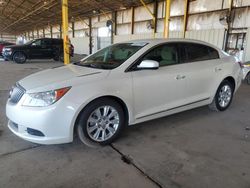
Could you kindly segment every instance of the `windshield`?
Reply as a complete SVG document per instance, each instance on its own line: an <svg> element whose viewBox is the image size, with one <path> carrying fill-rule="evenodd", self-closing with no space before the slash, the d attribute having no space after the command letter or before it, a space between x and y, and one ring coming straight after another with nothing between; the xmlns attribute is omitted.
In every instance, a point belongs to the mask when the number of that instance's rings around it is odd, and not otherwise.
<svg viewBox="0 0 250 188"><path fill-rule="evenodd" d="M31 40L26 43L28 45L34 42L35 41L37 40L35 39L33 40Z"/></svg>
<svg viewBox="0 0 250 188"><path fill-rule="evenodd" d="M102 69L113 69L119 66L123 63L133 55L139 50L144 47L147 43L143 42L137 42L133 43L122 43L113 45L105 48L85 59L79 63L77 63L77 65L95 68Z"/></svg>

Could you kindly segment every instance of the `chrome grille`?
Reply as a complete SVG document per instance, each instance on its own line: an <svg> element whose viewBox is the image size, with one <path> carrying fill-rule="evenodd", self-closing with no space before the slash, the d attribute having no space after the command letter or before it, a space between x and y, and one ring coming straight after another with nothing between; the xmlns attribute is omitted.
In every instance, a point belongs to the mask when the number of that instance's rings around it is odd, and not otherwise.
<svg viewBox="0 0 250 188"><path fill-rule="evenodd" d="M26 91L24 88L17 83L14 87L13 85L12 91L10 93L10 102L14 104L17 104L20 100Z"/></svg>

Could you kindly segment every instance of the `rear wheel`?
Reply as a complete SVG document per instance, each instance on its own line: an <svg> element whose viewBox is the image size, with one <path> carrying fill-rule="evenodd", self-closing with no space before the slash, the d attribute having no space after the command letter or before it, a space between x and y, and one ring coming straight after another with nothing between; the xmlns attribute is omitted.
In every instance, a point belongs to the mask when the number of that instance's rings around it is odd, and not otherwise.
<svg viewBox="0 0 250 188"><path fill-rule="evenodd" d="M250 86L250 72L249 72L246 77L246 81L248 85L249 84Z"/></svg>
<svg viewBox="0 0 250 188"><path fill-rule="evenodd" d="M89 146L94 147L102 145L106 145L112 143L120 134L125 124L125 118L123 110L120 104L113 100L108 98L103 98L95 101L89 104L79 116L79 122L77 126L77 130L78 136L83 143Z"/></svg>
<svg viewBox="0 0 250 188"><path fill-rule="evenodd" d="M56 56L54 57L53 58L54 61L59 61L59 56Z"/></svg>
<svg viewBox="0 0 250 188"><path fill-rule="evenodd" d="M64 62L64 54L62 52L59 56L59 61Z"/></svg>
<svg viewBox="0 0 250 188"><path fill-rule="evenodd" d="M225 80L220 84L220 85L217 91L212 103L209 106L211 110L218 111L223 111L227 109L230 105L232 101L234 92L234 88L232 84L229 81Z"/></svg>
<svg viewBox="0 0 250 188"><path fill-rule="evenodd" d="M26 62L26 57L24 53L22 52L15 52L13 56L13 60L15 63L22 64Z"/></svg>

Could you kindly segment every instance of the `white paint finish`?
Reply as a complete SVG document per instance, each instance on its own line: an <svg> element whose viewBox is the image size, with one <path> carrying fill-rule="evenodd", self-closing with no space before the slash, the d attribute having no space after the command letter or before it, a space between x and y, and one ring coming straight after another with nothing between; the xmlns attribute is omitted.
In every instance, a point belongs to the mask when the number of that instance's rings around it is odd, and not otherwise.
<svg viewBox="0 0 250 188"><path fill-rule="evenodd" d="M120 66L112 70L105 70L79 66L72 64L57 68L42 71L25 78L18 82L26 89L26 93L21 99L18 104L14 105L8 101L6 107L6 114L9 119L20 125L19 131L9 124L10 129L16 134L24 139L37 143L48 144L54 144L71 142L73 139L73 130L77 116L82 109L91 101L102 96L115 96L119 98L126 104L129 114L129 123L130 125L168 115L211 103L218 87L222 80L228 76L232 76L236 81L236 91L241 83L241 70L233 57L225 55L221 50L217 49L220 55L221 59L208 61L174 65L162 67L156 70L145 70L126 72L124 71L143 54L157 45L169 42L191 42L203 44L210 46L209 44L192 40L174 39L156 39L137 41L149 43L132 56ZM34 93L48 91L70 86L72 87L65 96L51 106L45 107L27 107L21 105L28 93ZM28 127L42 131L46 137L38 137L29 135L24 130ZM214 73L217 68L221 68L221 71ZM178 79L180 74L182 78ZM213 79L210 79L211 75Z"/></svg>
<svg viewBox="0 0 250 188"><path fill-rule="evenodd" d="M74 47L74 53L79 54L89 54L89 37L78 37L76 38L72 38L70 39L72 44Z"/></svg>
<svg viewBox="0 0 250 188"><path fill-rule="evenodd" d="M247 29L246 42L246 46L244 52L244 61L250 61L250 28Z"/></svg>

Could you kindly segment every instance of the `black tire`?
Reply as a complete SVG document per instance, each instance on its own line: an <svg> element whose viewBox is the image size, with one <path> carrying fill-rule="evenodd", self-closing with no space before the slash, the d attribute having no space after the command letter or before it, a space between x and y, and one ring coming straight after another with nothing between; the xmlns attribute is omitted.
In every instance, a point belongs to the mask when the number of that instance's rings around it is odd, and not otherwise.
<svg viewBox="0 0 250 188"><path fill-rule="evenodd" d="M249 72L246 77L245 79L247 84L249 84L250 86L250 72Z"/></svg>
<svg viewBox="0 0 250 188"><path fill-rule="evenodd" d="M227 80L225 80L220 84L219 88L218 88L212 103L209 106L210 109L214 111L225 111L230 105L232 101L234 93L234 88L232 84L232 83ZM229 102L224 104L226 105L224 107L220 102L220 93L223 91L221 90L225 87L229 87L231 94L230 99L226 100Z"/></svg>
<svg viewBox="0 0 250 188"><path fill-rule="evenodd" d="M15 52L13 56L13 61L18 64L22 64L26 62L26 58L27 59L25 54L22 52Z"/></svg>
<svg viewBox="0 0 250 188"><path fill-rule="evenodd" d="M62 52L59 56L59 60L60 62L64 62L64 54Z"/></svg>
<svg viewBox="0 0 250 188"><path fill-rule="evenodd" d="M54 57L53 58L54 61L59 61L59 56L56 56Z"/></svg>
<svg viewBox="0 0 250 188"><path fill-rule="evenodd" d="M113 100L109 98L100 98L90 103L79 115L76 127L77 133L79 138L82 142L83 143L88 146L93 147L103 146L111 143L116 139L118 138L122 131L125 126L125 118L123 109L120 104ZM93 117L93 115L97 109L104 107L105 106L109 106L116 110L118 116L115 117L119 117L119 122L115 132L111 133L108 129L107 131L107 127L101 132L102 134L96 132L99 130L93 131L90 133L88 133L88 128L96 127L98 126L97 130L98 129L103 129L100 124L95 124L95 125L91 127L89 121L88 123L89 118ZM97 141L92 138L93 137L92 132L93 132L94 136L97 133L99 139L105 132L105 136L107 132L112 135L112 136L107 139L103 141L101 140ZM103 126L108 126L109 125L105 123L105 121ZM110 108L109 113L110 111L110 116L112 112ZM108 124L114 127L116 125Z"/></svg>

